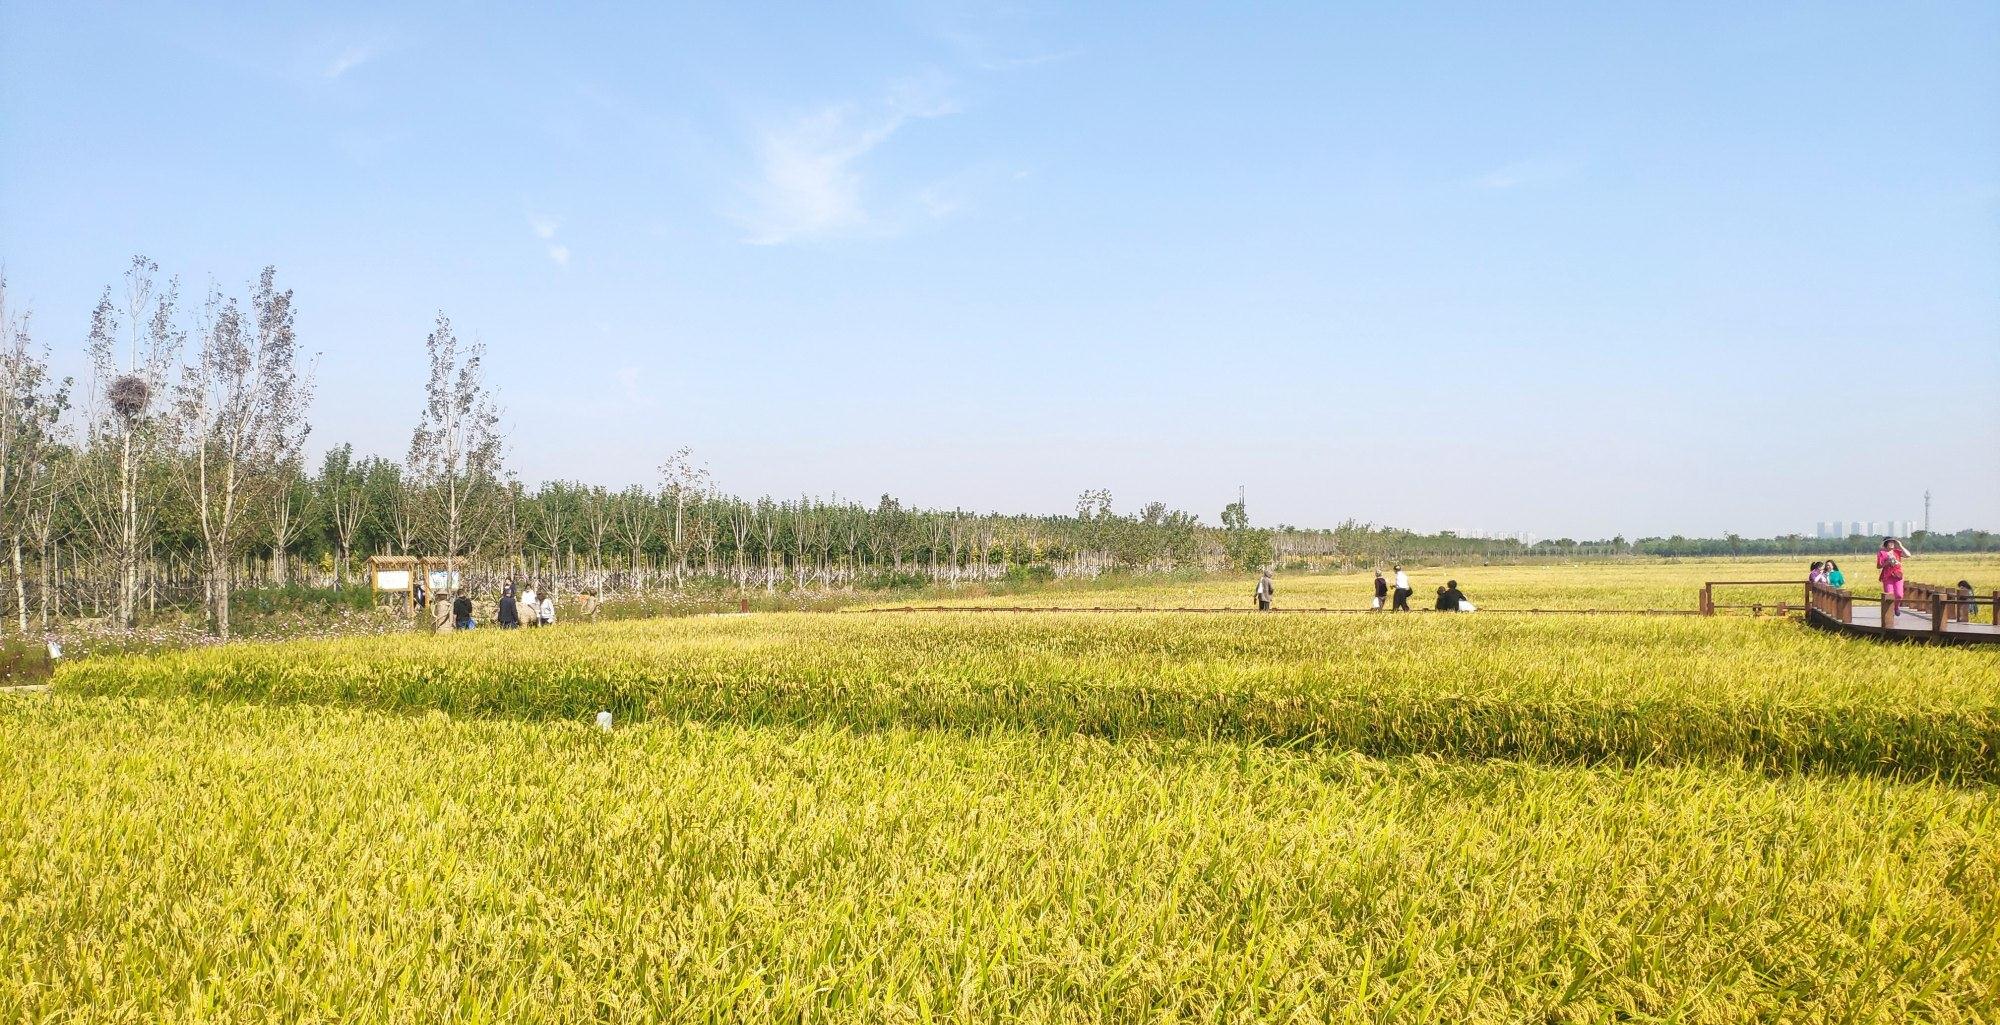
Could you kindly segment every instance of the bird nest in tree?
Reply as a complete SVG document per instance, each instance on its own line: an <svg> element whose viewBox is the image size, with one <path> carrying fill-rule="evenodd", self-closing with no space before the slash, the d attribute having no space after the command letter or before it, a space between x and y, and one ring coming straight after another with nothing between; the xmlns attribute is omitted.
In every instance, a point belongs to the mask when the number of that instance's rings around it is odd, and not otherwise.
<svg viewBox="0 0 2000 1025"><path fill-rule="evenodd" d="M151 397L151 388L145 380L135 375L123 375L112 381L107 391L107 398L112 408L119 416L128 421L135 419L146 409Z"/></svg>

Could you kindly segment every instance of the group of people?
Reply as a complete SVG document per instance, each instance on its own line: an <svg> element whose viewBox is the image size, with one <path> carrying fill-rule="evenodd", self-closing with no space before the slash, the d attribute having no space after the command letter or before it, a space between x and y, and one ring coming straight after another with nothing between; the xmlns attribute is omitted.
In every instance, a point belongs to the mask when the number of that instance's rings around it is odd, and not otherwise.
<svg viewBox="0 0 2000 1025"><path fill-rule="evenodd" d="M556 605L553 591L539 594L531 584L517 596L514 585L511 581L503 586L494 617L495 624L502 629L513 629L523 627L552 626L556 621ZM473 601L470 594L460 589L454 596L450 605L451 626L455 630L469 630L476 626Z"/></svg>
<svg viewBox="0 0 2000 1025"><path fill-rule="evenodd" d="M1845 576L1834 560L1829 559L1822 561L1814 561L1809 568L1808 581L1812 583L1822 583L1835 588L1845 587Z"/></svg>
<svg viewBox="0 0 2000 1025"><path fill-rule="evenodd" d="M516 598L513 585L510 581L503 588L496 612L496 624L503 629L513 629L524 625L533 627L554 625L556 614L555 602L552 591L538 596L533 586L529 586Z"/></svg>
<svg viewBox="0 0 2000 1025"><path fill-rule="evenodd" d="M1409 600L1413 593L1407 574L1401 566L1394 566L1394 589L1381 571L1375 571L1372 609L1379 611L1386 606L1393 611L1410 611ZM1438 611L1470 612L1476 609L1453 578L1437 588L1434 609ZM1272 571L1265 569L1257 583L1254 595L1256 606L1260 611L1270 611L1276 594Z"/></svg>
<svg viewBox="0 0 2000 1025"><path fill-rule="evenodd" d="M1901 603L1905 597L1905 564L1913 555L1898 538L1884 536L1877 553L1878 579L1881 585L1884 598L1888 599L1891 618L1899 612ZM1836 588L1843 588L1846 582L1845 575L1833 559L1812 562L1807 580ZM1960 600L1970 602L1973 598L1973 587L1969 580L1959 580L1956 587Z"/></svg>

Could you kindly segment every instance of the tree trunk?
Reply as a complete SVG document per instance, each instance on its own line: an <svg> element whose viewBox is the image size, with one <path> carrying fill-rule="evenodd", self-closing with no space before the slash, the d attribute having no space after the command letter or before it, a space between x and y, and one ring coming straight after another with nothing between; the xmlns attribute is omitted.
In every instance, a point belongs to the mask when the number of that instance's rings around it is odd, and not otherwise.
<svg viewBox="0 0 2000 1025"><path fill-rule="evenodd" d="M18 532L11 536L11 557L14 582L19 631L25 638L29 629L29 621L22 551L22 540Z"/></svg>

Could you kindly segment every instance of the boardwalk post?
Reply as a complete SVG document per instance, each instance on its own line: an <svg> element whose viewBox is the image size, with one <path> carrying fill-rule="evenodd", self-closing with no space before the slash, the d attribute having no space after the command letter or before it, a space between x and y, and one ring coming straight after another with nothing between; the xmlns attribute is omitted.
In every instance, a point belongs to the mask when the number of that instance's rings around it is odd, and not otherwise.
<svg viewBox="0 0 2000 1025"><path fill-rule="evenodd" d="M1945 633L1949 619L1949 608L1942 593L1933 593L1931 600L1931 632L1937 634Z"/></svg>
<svg viewBox="0 0 2000 1025"><path fill-rule="evenodd" d="M1878 621L1882 628L1886 630L1893 629L1896 615L1892 610L1892 599L1886 594L1880 599L1880 613Z"/></svg>
<svg viewBox="0 0 2000 1025"><path fill-rule="evenodd" d="M1991 605L1993 626L2000 627L2000 590L1996 590L1991 594L1992 606Z"/></svg>
<svg viewBox="0 0 2000 1025"><path fill-rule="evenodd" d="M1700 613L1705 616L1712 616L1715 612L1712 594L1712 585L1705 584L1699 596L1699 603Z"/></svg>

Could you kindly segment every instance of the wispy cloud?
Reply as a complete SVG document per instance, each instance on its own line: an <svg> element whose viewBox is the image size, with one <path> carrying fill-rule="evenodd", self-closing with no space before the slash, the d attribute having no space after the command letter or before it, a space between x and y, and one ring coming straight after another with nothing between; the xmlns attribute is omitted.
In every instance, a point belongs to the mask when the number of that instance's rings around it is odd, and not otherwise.
<svg viewBox="0 0 2000 1025"><path fill-rule="evenodd" d="M544 243L548 257L559 266L567 266L572 255L568 246L554 240L560 227L560 221L551 216L540 214L530 214L528 218L529 227L536 238Z"/></svg>
<svg viewBox="0 0 2000 1025"><path fill-rule="evenodd" d="M758 171L748 188L754 207L742 220L748 231L745 241L760 245L773 245L881 227L867 206L865 182L860 167L862 160L912 122L955 114L959 107L922 83L906 83L893 91L884 111L868 116L851 104L828 105L788 123L761 131L757 146Z"/></svg>
<svg viewBox="0 0 2000 1025"><path fill-rule="evenodd" d="M364 46L353 46L342 51L325 66L322 76L328 79L338 79L355 69L373 60L376 54L372 47Z"/></svg>

